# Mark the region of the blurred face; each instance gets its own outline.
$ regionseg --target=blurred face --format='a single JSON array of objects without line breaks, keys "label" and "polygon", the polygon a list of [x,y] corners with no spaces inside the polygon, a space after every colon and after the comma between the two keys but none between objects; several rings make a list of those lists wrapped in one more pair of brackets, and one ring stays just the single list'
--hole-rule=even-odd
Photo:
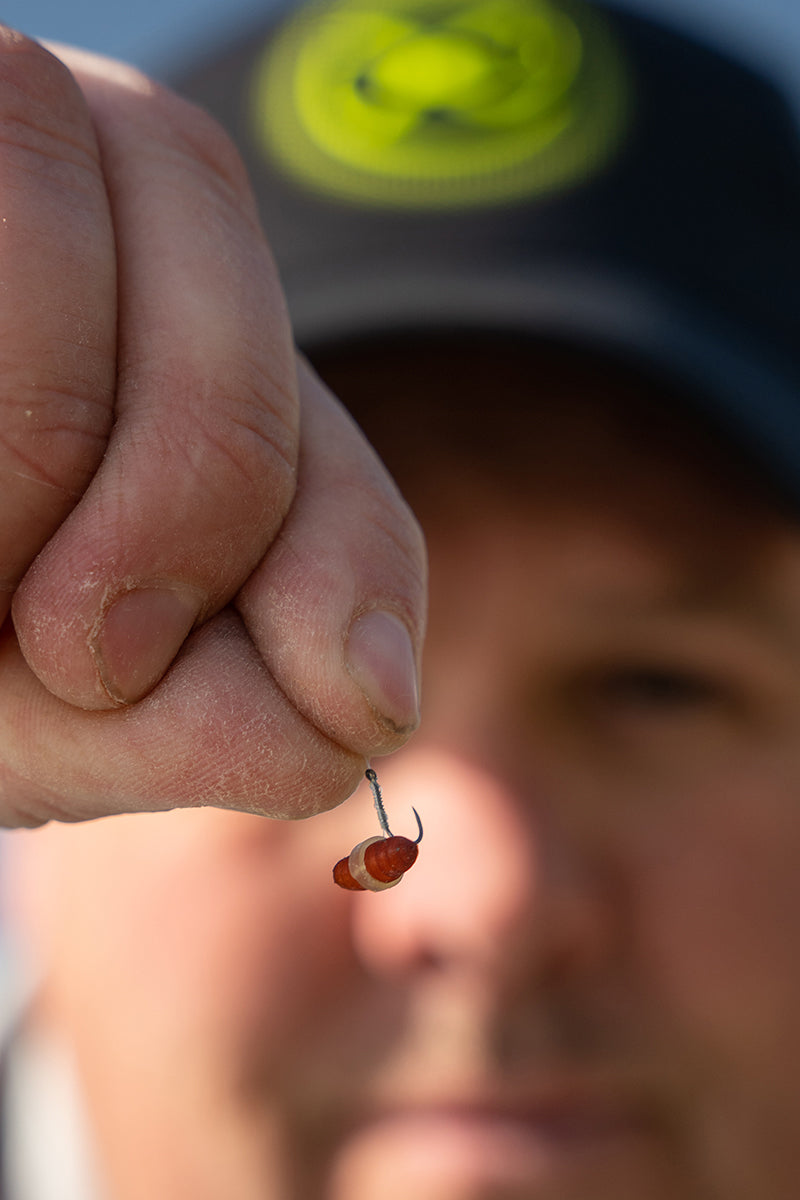
[{"label": "blurred face", "polygon": [[423,514],[430,538],[433,592],[422,729],[403,752],[376,765],[393,831],[414,836],[413,804],[426,827],[418,863],[396,889],[380,894],[341,893],[331,883],[330,868],[356,842],[378,831],[366,786],[338,812],[295,826],[209,810],[115,820],[18,836],[39,852],[40,937],[51,971],[43,1011],[74,1040],[111,1200],[188,1196],[195,1200],[763,1200],[795,1200],[800,1132],[800,950],[800,540],[790,531],[765,534],[760,555],[742,548],[738,525],[703,490],[652,469],[647,496],[607,454],[606,500],[555,484],[548,495],[507,495],[485,479],[436,479],[447,504],[428,497]]}]

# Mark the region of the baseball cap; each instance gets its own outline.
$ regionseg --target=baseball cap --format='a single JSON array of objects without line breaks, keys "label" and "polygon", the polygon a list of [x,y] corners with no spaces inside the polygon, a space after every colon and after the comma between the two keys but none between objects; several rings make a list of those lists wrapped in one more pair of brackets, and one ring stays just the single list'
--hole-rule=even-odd
[{"label": "baseball cap", "polygon": [[250,169],[267,234],[279,265],[298,343],[305,350],[385,334],[483,331],[565,340],[656,371],[691,393],[726,433],[746,446],[796,502],[800,497],[800,141],[790,110],[771,82],[714,49],[636,12],[578,0],[315,0],[276,11],[262,28],[183,75],[178,88],[214,113],[234,136]]}]

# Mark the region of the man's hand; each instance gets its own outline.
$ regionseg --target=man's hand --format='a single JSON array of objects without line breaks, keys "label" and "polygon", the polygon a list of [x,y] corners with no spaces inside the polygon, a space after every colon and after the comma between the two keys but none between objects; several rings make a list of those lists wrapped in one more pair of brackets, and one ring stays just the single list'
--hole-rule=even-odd
[{"label": "man's hand", "polygon": [[0,39],[0,395],[0,585],[8,612],[0,644],[0,822],[13,825],[184,805],[214,804],[297,818],[332,807],[353,790],[367,757],[396,749],[417,723],[415,685],[424,617],[424,553],[417,525],[367,444],[332,397],[296,358],[279,284],[242,165],[232,145],[210,118],[128,68],[72,50],[53,55],[14,33]]}]

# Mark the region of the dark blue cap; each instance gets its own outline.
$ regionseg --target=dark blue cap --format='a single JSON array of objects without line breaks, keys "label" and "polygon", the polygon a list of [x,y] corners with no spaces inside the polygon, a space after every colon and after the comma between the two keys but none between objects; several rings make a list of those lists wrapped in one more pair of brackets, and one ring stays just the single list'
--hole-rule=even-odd
[{"label": "dark blue cap", "polygon": [[[800,144],[789,108],[769,82],[711,49],[639,15],[570,0],[407,0],[334,0],[333,4],[283,11],[270,25],[181,78],[179,88],[216,114],[239,144],[252,175],[266,230],[281,271],[299,343],[305,348],[392,331],[493,330],[571,340],[657,370],[700,397],[710,414],[766,464],[776,480],[800,501]],[[318,70],[320,30],[356,13],[398,17],[399,39],[377,37],[370,62],[331,68],[331,135],[343,109],[366,101],[393,113],[409,100],[397,75],[406,56],[418,69],[443,45],[465,50],[456,65],[469,76],[473,47],[495,34],[479,28],[488,3],[549,16],[579,33],[578,56],[564,42],[560,81],[536,118],[550,120],[539,176],[533,159],[508,171],[501,147],[498,169],[511,182],[491,190],[428,196],[399,189],[395,201],[385,172],[377,191],[341,184],[341,177],[368,176],[356,146],[338,176],[315,178],[280,151],[281,140],[317,139],[315,155],[329,155],[323,114],[291,118],[273,143],[264,133],[271,77],[288,105],[303,105],[303,72]],[[427,138],[469,138],[471,117],[487,125],[481,105],[503,105],[522,68],[539,71],[529,45],[509,66],[500,34],[485,72],[478,64],[472,113],[417,79],[408,84]],[[568,167],[553,166],[552,147],[571,119],[574,125],[564,152]]]}]

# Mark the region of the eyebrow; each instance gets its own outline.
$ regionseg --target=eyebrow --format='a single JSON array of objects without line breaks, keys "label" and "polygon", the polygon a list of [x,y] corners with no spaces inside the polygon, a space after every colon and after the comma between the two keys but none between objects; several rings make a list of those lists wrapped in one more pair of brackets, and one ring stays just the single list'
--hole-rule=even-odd
[{"label": "eyebrow", "polygon": [[796,625],[787,620],[765,594],[750,593],[751,603],[747,603],[743,593],[738,596],[716,587],[685,586],[676,588],[655,587],[637,596],[610,593],[583,597],[576,607],[581,616],[596,617],[607,634],[611,617],[617,633],[632,647],[645,634],[650,641],[660,630],[673,636],[682,635],[686,643],[686,649],[745,654],[751,653],[766,654],[785,670],[800,669],[800,590],[798,596]]}]

